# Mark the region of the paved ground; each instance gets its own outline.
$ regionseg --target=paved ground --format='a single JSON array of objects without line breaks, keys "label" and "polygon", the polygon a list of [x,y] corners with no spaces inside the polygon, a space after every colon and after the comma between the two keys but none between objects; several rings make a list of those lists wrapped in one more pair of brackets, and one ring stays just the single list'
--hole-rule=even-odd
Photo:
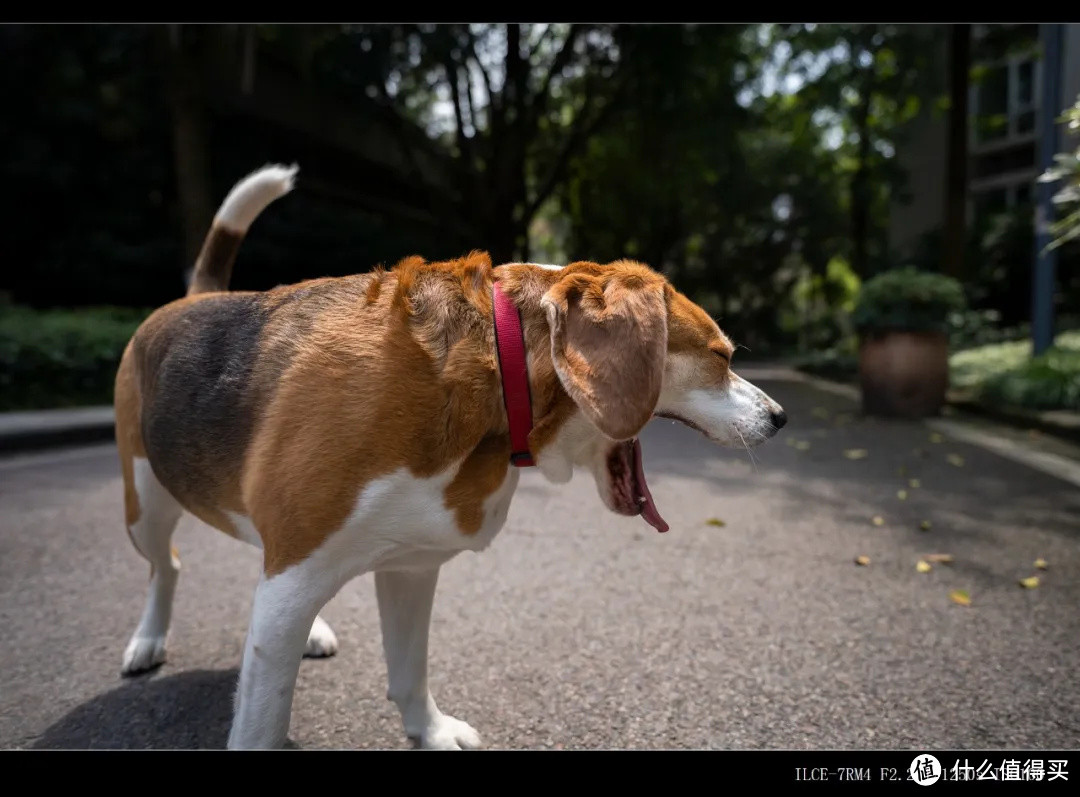
[{"label": "paved ground", "polygon": [[[924,425],[859,420],[850,401],[797,383],[766,383],[792,419],[782,435],[754,454],[717,449],[682,427],[656,421],[643,436],[652,492],[673,531],[660,536],[641,521],[606,514],[586,473],[564,487],[547,486],[534,471],[525,473],[506,528],[488,552],[462,555],[442,569],[432,637],[432,684],[441,707],[474,724],[495,748],[1080,748],[1080,489],[967,444],[931,441]],[[152,675],[129,681],[119,678],[120,655],[142,609],[147,570],[122,531],[118,465],[111,445],[0,461],[0,747],[221,747],[226,737],[235,681],[260,554],[186,517],[175,538],[184,562],[167,665]],[[387,702],[373,585],[367,576],[347,586],[324,611],[342,643],[337,658],[303,663],[289,735],[300,748],[406,747],[395,708]],[[919,574],[914,564],[923,553],[951,553],[956,562]],[[1040,556],[1050,564],[1037,590],[1017,586]],[[951,589],[967,589],[973,605],[966,608],[949,600]],[[866,449],[864,459],[846,459],[846,449]]]}]

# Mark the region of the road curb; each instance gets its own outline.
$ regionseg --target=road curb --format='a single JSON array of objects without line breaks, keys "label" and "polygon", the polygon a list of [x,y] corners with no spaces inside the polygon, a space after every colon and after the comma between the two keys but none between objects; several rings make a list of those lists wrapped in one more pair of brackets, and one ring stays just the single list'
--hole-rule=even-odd
[{"label": "road curb", "polygon": [[1020,429],[1032,429],[1076,443],[1080,443],[1080,413],[1061,411],[1040,412],[1012,410],[989,406],[973,400],[963,399],[949,399],[949,405],[959,410],[986,417],[999,422],[1009,424]]},{"label": "road curb", "polygon": [[4,455],[26,451],[104,441],[114,439],[115,417],[111,406],[81,408],[0,413],[0,455]]},{"label": "road curb", "polygon": [[[946,398],[946,406],[958,411],[978,416],[1023,430],[1035,429],[1041,432],[1072,443],[1080,443],[1080,413],[1063,410],[1037,411],[998,407],[982,403],[959,391],[950,391]],[[789,366],[792,370],[816,382],[818,387],[839,394],[858,399],[862,396],[857,385],[846,382],[840,382],[802,370],[795,366]]]},{"label": "road curb", "polygon": [[[1017,424],[1000,422],[998,428],[975,428],[960,410],[957,414],[941,417],[928,417],[919,419],[922,424],[941,433],[1080,487],[1080,460],[1043,450],[1027,441],[1016,438]],[[754,368],[754,377],[761,379],[771,378],[804,383],[814,388],[841,396],[854,402],[860,402],[861,394],[858,387],[811,375],[793,368]],[[1012,436],[1006,436],[1005,428],[1011,430]]]}]

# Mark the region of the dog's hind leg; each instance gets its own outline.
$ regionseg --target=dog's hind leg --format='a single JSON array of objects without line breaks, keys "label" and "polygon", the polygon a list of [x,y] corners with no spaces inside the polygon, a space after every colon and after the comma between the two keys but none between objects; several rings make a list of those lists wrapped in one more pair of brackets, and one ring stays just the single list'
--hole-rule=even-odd
[{"label": "dog's hind leg", "polygon": [[322,658],[332,656],[337,652],[337,641],[336,636],[329,624],[320,616],[316,616],[308,635],[304,656],[308,658]]},{"label": "dog's hind leg", "polygon": [[150,564],[150,581],[148,597],[142,617],[123,654],[122,671],[126,676],[148,670],[164,662],[166,642],[171,616],[173,599],[180,569],[179,558],[171,546],[171,538],[182,511],[179,504],[157,479],[147,459],[135,458],[132,463],[133,489],[138,498],[139,513],[137,519],[128,523],[128,531],[134,546]]},{"label": "dog's hind leg", "polygon": [[173,598],[180,567],[179,559],[171,547],[171,537],[182,511],[180,505],[159,481],[151,468],[141,436],[139,404],[132,347],[129,343],[121,361],[115,388],[116,437],[123,479],[125,522],[129,536],[135,548],[151,564],[149,592],[142,618],[123,654],[122,673],[128,675],[151,669],[165,661],[165,646],[171,615]]}]

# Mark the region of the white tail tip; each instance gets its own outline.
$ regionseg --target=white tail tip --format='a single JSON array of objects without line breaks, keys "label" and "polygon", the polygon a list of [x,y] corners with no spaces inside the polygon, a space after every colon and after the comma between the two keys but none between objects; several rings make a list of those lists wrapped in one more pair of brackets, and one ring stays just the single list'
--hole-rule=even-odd
[{"label": "white tail tip", "polygon": [[258,215],[272,202],[292,190],[299,165],[284,166],[279,164],[266,166],[252,173],[237,183],[231,190],[220,207],[215,217],[215,223],[238,233],[245,233]]}]

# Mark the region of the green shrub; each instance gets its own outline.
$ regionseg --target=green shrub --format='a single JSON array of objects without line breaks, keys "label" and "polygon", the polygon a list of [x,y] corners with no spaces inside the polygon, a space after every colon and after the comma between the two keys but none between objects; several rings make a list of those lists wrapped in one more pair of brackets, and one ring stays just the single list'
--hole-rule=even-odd
[{"label": "green shrub", "polygon": [[997,344],[985,345],[955,353],[950,358],[950,387],[965,391],[977,389],[989,379],[1007,371],[1021,367],[1031,356],[1031,339],[1025,339]]},{"label": "green shrub", "polygon": [[997,374],[986,381],[979,391],[980,399],[989,403],[1015,406],[1035,410],[1080,410],[1080,350],[1052,347],[1039,356],[1028,360],[1017,368]]},{"label": "green shrub", "polygon": [[1058,334],[1054,346],[1038,358],[1031,358],[1031,341],[1027,339],[982,346],[953,354],[950,358],[950,385],[986,403],[1038,410],[1061,409],[1080,409],[1080,400],[1077,393],[1080,376],[1080,329]]},{"label": "green shrub", "polygon": [[25,307],[0,305],[0,410],[37,409],[111,403],[115,373],[124,349],[133,332],[150,311],[108,307],[40,311]]},{"label": "green shrub", "polygon": [[956,280],[942,275],[907,267],[884,272],[863,283],[853,316],[854,326],[862,335],[893,331],[930,331],[949,332],[951,316],[964,311],[966,304],[962,287]]}]

